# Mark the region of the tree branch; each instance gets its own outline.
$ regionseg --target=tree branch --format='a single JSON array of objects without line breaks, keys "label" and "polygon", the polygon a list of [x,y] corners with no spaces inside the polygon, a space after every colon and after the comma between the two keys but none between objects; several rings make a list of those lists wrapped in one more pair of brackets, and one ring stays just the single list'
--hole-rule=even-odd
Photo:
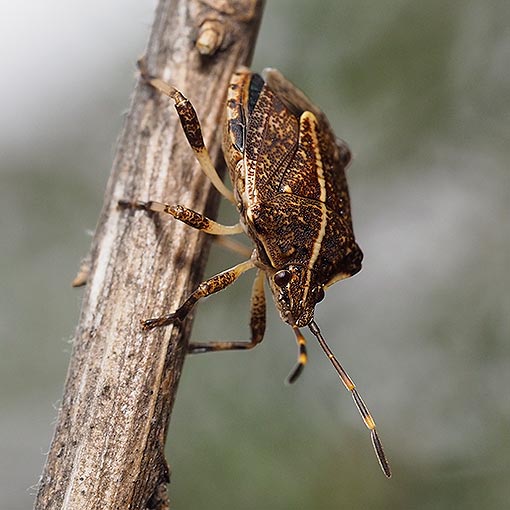
[{"label": "tree branch", "polygon": [[[166,433],[186,350],[191,321],[147,333],[142,332],[139,320],[174,310],[200,281],[208,251],[207,236],[173,220],[117,208],[118,199],[151,199],[181,204],[215,217],[219,197],[200,170],[185,139],[171,101],[139,81],[119,141],[101,215],[91,249],[91,266],[57,425],[41,480],[35,509],[124,509],[167,508],[166,487],[169,477],[164,451]],[[146,55],[148,71],[181,89],[195,106],[201,119],[205,139],[214,160],[220,161],[221,121],[227,86],[232,73],[239,64],[249,64],[262,12],[262,0],[160,0]]]}]

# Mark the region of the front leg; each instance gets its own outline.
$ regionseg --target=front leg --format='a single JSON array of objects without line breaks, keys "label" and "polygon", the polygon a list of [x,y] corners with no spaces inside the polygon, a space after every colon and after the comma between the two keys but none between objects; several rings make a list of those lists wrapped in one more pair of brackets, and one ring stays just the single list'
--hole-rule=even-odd
[{"label": "front leg", "polygon": [[251,316],[250,323],[251,337],[250,341],[230,341],[195,343],[190,343],[188,347],[188,352],[192,354],[230,350],[245,350],[253,348],[263,340],[266,324],[266,309],[264,287],[264,272],[259,269],[253,284],[251,298]]},{"label": "front leg", "polygon": [[172,313],[163,316],[142,321],[142,325],[145,330],[149,330],[158,327],[166,326],[175,322],[182,321],[189,313],[197,302],[201,299],[222,290],[233,283],[242,274],[255,266],[252,260],[250,259],[216,275],[201,283],[198,288],[194,291],[176,311]]}]

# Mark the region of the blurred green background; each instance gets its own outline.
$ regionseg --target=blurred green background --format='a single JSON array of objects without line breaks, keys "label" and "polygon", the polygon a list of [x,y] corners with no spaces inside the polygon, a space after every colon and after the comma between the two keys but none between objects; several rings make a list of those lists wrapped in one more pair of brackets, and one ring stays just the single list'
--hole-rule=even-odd
[{"label": "blurred green background", "polygon": [[[292,388],[282,384],[297,355],[292,332],[279,321],[271,306],[266,340],[256,351],[193,357],[187,360],[171,424],[168,454],[172,470],[171,494],[174,508],[311,509],[496,509],[507,508],[510,500],[510,276],[510,132],[510,1],[326,1],[268,0],[253,67],[276,66],[325,109],[338,135],[348,141],[356,157],[348,173],[356,234],[365,255],[364,269],[357,277],[333,286],[315,316],[331,345],[357,383],[377,421],[395,476],[388,482],[378,469],[367,433],[349,397],[312,338],[309,343],[310,361],[301,379]],[[11,2],[0,0],[0,54],[2,58],[0,137],[1,304],[0,309],[0,509],[30,509],[51,437],[83,291],[69,288],[97,220],[115,145],[134,82],[134,63],[145,47],[155,1]],[[235,286],[200,306],[194,333],[196,339],[246,339],[250,277]],[[218,249],[212,254],[208,275],[237,260]],[[222,217],[233,216],[226,206]]]}]

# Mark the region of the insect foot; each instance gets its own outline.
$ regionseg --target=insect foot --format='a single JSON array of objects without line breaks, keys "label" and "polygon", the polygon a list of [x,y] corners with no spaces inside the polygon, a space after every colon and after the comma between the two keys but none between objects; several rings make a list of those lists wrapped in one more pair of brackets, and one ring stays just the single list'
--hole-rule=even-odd
[{"label": "insect foot", "polygon": [[186,314],[179,311],[182,309],[178,309],[176,312],[159,317],[145,320],[141,320],[142,327],[144,331],[148,331],[155,328],[167,326],[176,322],[180,322],[184,319]]}]

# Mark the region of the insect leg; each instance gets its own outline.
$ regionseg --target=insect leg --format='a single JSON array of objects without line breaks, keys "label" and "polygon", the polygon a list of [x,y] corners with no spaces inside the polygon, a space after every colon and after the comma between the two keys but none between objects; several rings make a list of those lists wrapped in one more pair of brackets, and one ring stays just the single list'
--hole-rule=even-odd
[{"label": "insect leg", "polygon": [[234,241],[231,237],[225,236],[215,236],[213,239],[217,245],[232,252],[240,255],[246,258],[251,256],[253,250],[247,246],[238,242]]},{"label": "insect leg", "polygon": [[391,469],[384,452],[382,444],[376,430],[376,425],[366,405],[357,391],[354,383],[337,359],[322,336],[319,328],[315,322],[311,321],[309,324],[309,329],[317,339],[321,347],[332,364],[347,390],[350,391],[356,406],[365,424],[370,431],[373,445],[379,463],[385,475],[389,478],[391,477]]},{"label": "insect leg", "polygon": [[157,327],[165,326],[183,320],[188,314],[199,300],[222,290],[234,282],[241,274],[254,267],[254,262],[250,259],[218,274],[203,282],[197,288],[184,302],[175,312],[163,316],[142,321],[143,329],[148,330]]},{"label": "insect leg", "polygon": [[264,286],[264,273],[259,269],[253,284],[251,298],[251,318],[250,322],[251,338],[250,342],[242,341],[208,342],[206,343],[189,343],[188,352],[194,354],[208,352],[230,350],[241,350],[250,349],[259,344],[262,340],[264,335],[266,323],[266,312]]},{"label": "insect leg", "polygon": [[197,212],[180,205],[171,205],[153,201],[146,201],[148,202],[138,201],[131,202],[121,199],[118,203],[120,207],[170,214],[178,220],[183,222],[192,227],[210,234],[217,235],[231,235],[244,232],[240,224],[229,226],[220,224],[212,220]]},{"label": "insect leg", "polygon": [[139,64],[142,78],[149,84],[157,90],[173,99],[186,137],[204,174],[208,177],[217,190],[226,198],[231,202],[235,204],[234,195],[224,184],[222,180],[219,176],[208,151],[205,146],[199,120],[195,110],[190,101],[179,91],[172,86],[157,78],[150,76],[147,72],[143,59]]}]

